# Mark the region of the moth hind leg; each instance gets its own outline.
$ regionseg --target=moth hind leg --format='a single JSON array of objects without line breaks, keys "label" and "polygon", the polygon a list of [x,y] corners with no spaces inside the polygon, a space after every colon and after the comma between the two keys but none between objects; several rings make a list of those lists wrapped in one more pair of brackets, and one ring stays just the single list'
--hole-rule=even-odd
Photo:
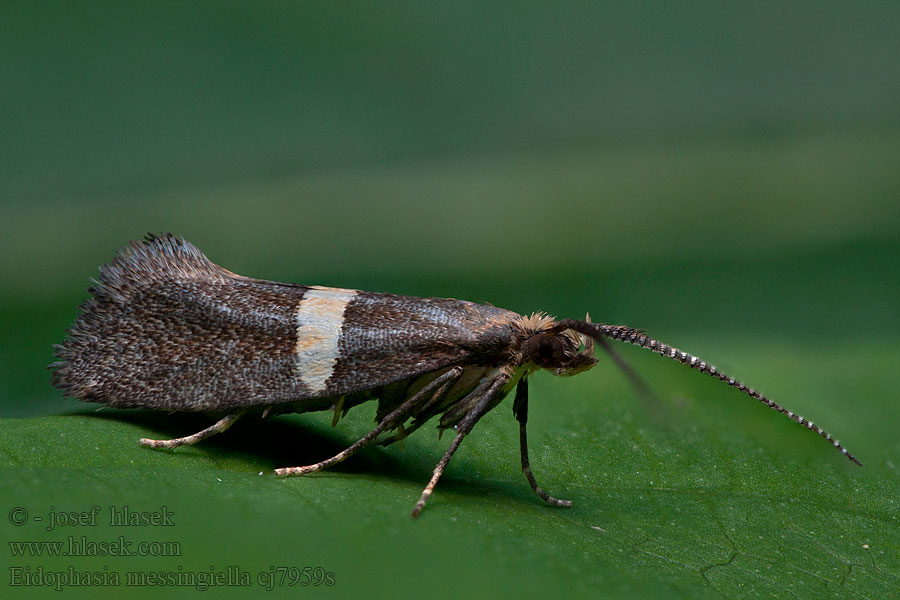
[{"label": "moth hind leg", "polygon": [[176,448],[183,445],[192,445],[216,434],[227,430],[243,415],[243,411],[232,413],[227,415],[211,426],[189,436],[167,440],[157,440],[146,438],[141,438],[138,443],[142,446],[153,448]]},{"label": "moth hind leg", "polygon": [[502,388],[508,381],[510,376],[507,370],[503,370],[488,384],[483,394],[472,409],[468,412],[456,426],[456,434],[448,449],[435,467],[431,478],[424,489],[411,514],[412,518],[418,518],[422,512],[435,487],[440,479],[450,460],[457,450],[462,441],[484,414],[491,410],[501,396]]},{"label": "moth hind leg", "polygon": [[279,477],[283,476],[302,475],[319,471],[340,462],[353,455],[359,450],[373,442],[382,433],[403,423],[411,414],[417,410],[427,409],[440,399],[463,372],[462,367],[454,367],[435,379],[404,402],[396,409],[387,415],[378,423],[376,427],[353,444],[333,457],[312,465],[275,469],[274,474]]},{"label": "moth hind leg", "polygon": [[[425,414],[424,418],[416,418],[407,428],[402,425],[398,426],[398,432],[378,442],[378,445],[384,446],[388,446],[397,442],[402,442],[413,433],[428,421],[429,415]],[[427,413],[428,409],[434,406],[433,402],[423,408],[422,412]]]}]

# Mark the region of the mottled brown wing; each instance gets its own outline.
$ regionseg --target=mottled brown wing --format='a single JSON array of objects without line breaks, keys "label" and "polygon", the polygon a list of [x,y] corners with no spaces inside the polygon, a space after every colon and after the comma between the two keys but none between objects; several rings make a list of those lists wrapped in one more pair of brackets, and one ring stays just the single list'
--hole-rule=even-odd
[{"label": "mottled brown wing", "polygon": [[[66,395],[118,407],[137,407],[184,411],[229,410],[238,407],[309,401],[312,410],[316,400],[367,390],[457,364],[474,364],[493,361],[510,344],[512,312],[457,300],[409,297],[279,283],[240,277],[211,263],[196,247],[174,236],[167,235],[129,244],[102,273],[64,343],[56,347],[53,381]],[[328,311],[331,296],[342,299]],[[333,340],[322,333],[334,330]]]}]

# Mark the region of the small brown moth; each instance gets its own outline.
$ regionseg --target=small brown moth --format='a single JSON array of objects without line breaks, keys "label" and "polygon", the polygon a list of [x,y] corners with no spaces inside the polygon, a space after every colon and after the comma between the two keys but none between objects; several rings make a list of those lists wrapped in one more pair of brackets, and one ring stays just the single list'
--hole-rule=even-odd
[{"label": "small brown moth", "polygon": [[638,329],[571,319],[556,320],[539,312],[526,317],[497,307],[453,299],[412,297],[362,291],[281,283],[239,276],[210,262],[195,246],[168,233],[128,245],[101,273],[67,338],[57,348],[52,383],[68,397],[124,408],[146,408],[173,411],[210,411],[224,415],[213,425],[190,436],[169,440],[140,439],[141,445],[164,449],[194,443],[225,430],[243,415],[333,410],[335,422],[352,407],[377,399],[376,427],[335,457],[312,465],[276,469],[276,476],[303,475],[334,465],[372,442],[387,445],[402,439],[439,414],[438,428],[457,432],[414,508],[413,517],[420,514],[451,457],[482,416],[499,404],[516,387],[513,412],[519,424],[522,469],[533,491],[553,506],[570,507],[572,502],[552,497],[537,484],[529,465],[526,434],[529,375],[542,368],[558,375],[575,375],[595,365],[594,344],[601,346],[634,381],[634,376],[605,341],[611,339],[638,345],[723,381],[822,436],[856,464],[862,464],[820,427],[789,411],[694,356],[651,338]]}]

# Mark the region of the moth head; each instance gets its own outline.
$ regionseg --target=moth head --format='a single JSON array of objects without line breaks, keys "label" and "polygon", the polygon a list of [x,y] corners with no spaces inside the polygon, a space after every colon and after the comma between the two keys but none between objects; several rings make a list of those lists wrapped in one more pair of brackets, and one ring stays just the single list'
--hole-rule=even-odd
[{"label": "moth head", "polygon": [[538,313],[523,319],[523,329],[528,335],[522,348],[525,361],[551,371],[556,375],[569,376],[588,370],[596,364],[597,360],[594,356],[594,340],[590,337],[570,329],[559,331],[553,331],[554,319]]}]

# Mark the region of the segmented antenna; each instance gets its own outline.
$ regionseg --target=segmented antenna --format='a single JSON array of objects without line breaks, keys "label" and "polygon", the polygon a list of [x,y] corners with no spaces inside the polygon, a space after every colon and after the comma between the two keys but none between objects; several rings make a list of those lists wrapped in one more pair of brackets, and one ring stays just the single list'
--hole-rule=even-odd
[{"label": "segmented antenna", "polygon": [[561,329],[572,329],[596,339],[606,337],[639,346],[661,355],[678,361],[696,370],[713,376],[775,410],[816,433],[830,442],[850,460],[861,467],[861,462],[822,428],[784,408],[743,383],[719,371],[713,366],[693,355],[649,337],[643,331],[625,326],[615,326],[596,323],[588,323],[571,319],[563,319],[557,322],[557,327]]}]

